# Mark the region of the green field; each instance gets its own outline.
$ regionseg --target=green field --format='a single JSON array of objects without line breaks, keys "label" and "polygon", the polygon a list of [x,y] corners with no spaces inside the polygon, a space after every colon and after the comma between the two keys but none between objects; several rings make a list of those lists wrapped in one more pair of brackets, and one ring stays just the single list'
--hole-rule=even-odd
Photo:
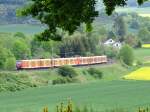
[{"label": "green field", "polygon": [[127,13],[131,12],[135,12],[139,14],[150,14],[150,10],[149,12],[150,8],[150,7],[145,8],[144,6],[144,8],[132,7],[126,7],[122,8],[118,8],[117,7],[116,12],[127,12]]},{"label": "green field", "polygon": [[41,32],[45,29],[43,26],[37,25],[21,24],[12,24],[8,25],[0,25],[0,32],[4,32],[13,33],[18,32],[22,32],[26,34],[33,34]]},{"label": "green field", "polygon": [[[149,61],[150,59],[150,58],[147,57],[150,57],[150,49],[148,49],[144,48],[146,49],[142,48],[140,49],[136,49],[134,50],[135,58],[139,60],[144,61]],[[149,60],[148,60],[148,59],[149,59]]]},{"label": "green field", "polygon": [[102,110],[114,108],[121,108],[129,110],[128,109],[133,110],[131,109],[136,109],[140,106],[149,106],[150,102],[150,98],[149,96],[150,90],[149,88],[150,82],[138,81],[106,81],[102,81],[100,82],[91,83],[85,84],[77,84],[56,86],[52,86],[37,88],[25,90],[21,92],[11,93],[1,93],[0,96],[0,108],[1,112],[41,112],[44,106],[48,106],[51,111],[52,112],[55,108],[56,105],[62,101],[66,101],[67,99],[71,97],[74,102],[79,105],[82,106],[86,105],[90,107],[92,106],[96,109]]}]

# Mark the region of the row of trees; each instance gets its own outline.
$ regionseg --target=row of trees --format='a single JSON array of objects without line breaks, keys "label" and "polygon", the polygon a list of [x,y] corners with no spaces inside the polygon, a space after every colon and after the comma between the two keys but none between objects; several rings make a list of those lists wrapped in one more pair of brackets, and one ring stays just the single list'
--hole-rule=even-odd
[{"label": "row of trees", "polygon": [[[28,40],[26,36],[21,33],[17,33],[12,37],[8,37],[13,39],[12,45],[9,41],[5,40],[5,42],[7,42],[10,44],[8,47],[7,43],[3,44],[0,45],[0,68],[5,69],[14,69],[15,67],[16,60],[28,59],[39,58],[65,57],[84,56],[101,55],[105,54],[106,55],[110,58],[118,58],[119,54],[119,49],[118,49],[111,47],[107,47],[100,44],[100,42],[99,38],[93,37],[92,38],[90,34],[88,35],[83,34],[79,33],[77,33],[70,37],[66,37],[62,42],[58,43],[52,42],[54,41],[45,42],[41,42],[37,40],[34,38],[30,41],[28,43],[27,39]],[[5,44],[7,45],[6,47]]]},{"label": "row of trees", "polygon": [[60,56],[63,57],[68,57],[77,55],[81,56],[94,55],[100,55],[100,51],[99,46],[100,48],[99,39],[95,37],[93,37],[89,34],[90,35],[80,34],[82,33],[77,33],[73,35],[73,36],[65,38],[62,42],[61,46],[60,47]]},{"label": "row of trees", "polygon": [[[105,16],[107,15],[102,15],[102,17],[97,18],[97,19],[93,24],[93,30],[89,33],[85,32],[86,27],[83,23],[72,36],[70,36],[65,32],[59,31],[63,37],[61,42],[49,41],[39,41],[36,35],[35,37],[32,36],[27,36],[22,33],[10,34],[5,33],[7,34],[2,33],[0,34],[1,40],[1,46],[0,57],[3,59],[0,59],[1,63],[1,68],[6,68],[6,66],[10,61],[6,60],[12,60],[14,61],[11,61],[12,63],[16,62],[14,60],[37,58],[67,57],[71,57],[79,55],[79,56],[83,56],[100,55],[105,54],[109,56],[107,57],[113,58],[117,57],[118,53],[119,53],[118,49],[116,49],[112,47],[107,47],[101,46],[100,42],[101,43],[105,42],[107,39],[112,38],[117,41],[120,41],[124,43],[128,44],[133,47],[140,47],[141,44],[146,42],[150,42],[149,38],[150,34],[150,29],[147,22],[149,19],[140,17],[135,14],[115,14],[110,17]],[[104,25],[103,22],[105,23],[105,20],[108,20],[108,24]],[[134,27],[138,24],[139,28]],[[136,23],[134,23],[135,19],[136,18],[137,18]],[[143,20],[142,24],[138,22]]]}]

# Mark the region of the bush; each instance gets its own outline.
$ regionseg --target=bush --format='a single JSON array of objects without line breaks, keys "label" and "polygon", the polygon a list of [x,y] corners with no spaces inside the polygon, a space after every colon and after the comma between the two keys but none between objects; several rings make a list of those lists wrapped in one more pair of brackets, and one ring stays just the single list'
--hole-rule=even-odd
[{"label": "bush", "polygon": [[94,68],[90,68],[87,70],[89,74],[96,78],[102,79],[100,78],[102,78],[102,74],[104,74],[99,70]]},{"label": "bush", "polygon": [[4,66],[6,70],[15,70],[16,66],[16,61],[15,57],[11,57],[11,58],[6,59],[5,65]]},{"label": "bush", "polygon": [[77,76],[78,74],[74,68],[70,66],[63,66],[58,69],[58,74],[59,74],[64,77],[66,77],[73,78]]},{"label": "bush", "polygon": [[14,37],[17,37],[25,39],[26,37],[22,32],[18,32],[14,34]]},{"label": "bush", "polygon": [[61,77],[63,78],[58,78],[52,81],[53,86],[54,85],[59,84],[71,83],[75,81],[71,78],[67,77]]},{"label": "bush", "polygon": [[126,64],[130,66],[132,65],[134,60],[134,56],[132,48],[128,45],[124,45],[120,50],[119,56],[122,61]]},{"label": "bush", "polygon": [[0,75],[0,92],[5,91],[10,91],[12,92],[21,90],[27,88],[32,87],[34,86],[30,80],[30,78],[26,75],[21,74],[19,75],[14,74],[16,73],[6,72],[1,72]]},{"label": "bush", "polygon": [[12,51],[16,58],[16,59],[20,60],[21,59],[27,59],[31,57],[31,52],[30,48],[24,41],[20,40],[16,40],[13,45],[12,47]]},{"label": "bush", "polygon": [[115,48],[111,47],[105,47],[104,51],[105,55],[106,55],[110,58],[116,58],[118,56],[118,52],[119,50]]}]

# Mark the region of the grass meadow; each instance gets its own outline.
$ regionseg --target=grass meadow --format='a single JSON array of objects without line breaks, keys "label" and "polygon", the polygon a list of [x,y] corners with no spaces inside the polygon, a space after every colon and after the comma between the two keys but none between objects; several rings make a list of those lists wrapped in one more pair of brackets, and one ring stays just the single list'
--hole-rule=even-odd
[{"label": "grass meadow", "polygon": [[[99,80],[95,80],[88,74],[84,74],[85,69],[87,69],[86,67],[78,68],[77,67],[77,71],[81,74],[79,78],[84,81],[80,83],[76,84],[71,84],[57,85],[53,86],[50,84],[46,86],[40,83],[43,83],[37,80],[46,82],[51,79],[51,80],[56,78],[57,76],[53,70],[45,70],[47,71],[42,70],[32,71],[34,70],[28,71],[12,72],[15,76],[23,74],[23,79],[26,73],[29,80],[25,79],[28,81],[34,82],[35,81],[42,85],[35,88],[27,88],[23,90],[15,92],[1,92],[0,95],[0,112],[42,112],[42,109],[46,106],[48,106],[50,112],[54,112],[56,108],[56,105],[60,103],[62,101],[66,102],[68,98],[72,98],[73,102],[78,105],[82,107],[86,105],[86,106],[91,107],[100,111],[105,112],[110,109],[119,108],[127,110],[130,110],[131,112],[135,112],[138,107],[145,106],[150,106],[150,99],[149,95],[150,91],[149,84],[150,86],[150,81],[143,81],[127,80],[123,80],[123,76],[127,75],[135,69],[137,69],[138,68],[129,69],[121,66],[121,65],[117,63],[112,65],[95,66],[93,67],[97,68],[103,72],[103,79]],[[135,52],[135,56],[139,59],[146,59],[142,57],[146,57],[150,56],[149,51],[150,49],[136,49]],[[42,77],[42,80],[38,80],[41,79]]]},{"label": "grass meadow", "polygon": [[150,8],[150,7],[145,7],[147,8],[143,7],[145,8],[139,7],[126,7],[122,8],[118,8],[117,7],[116,12],[136,12],[138,14],[149,14],[148,17],[150,14],[150,10],[149,12]]},{"label": "grass meadow", "polygon": [[145,62],[150,61],[150,57],[149,59],[150,55],[150,49],[148,48],[139,48],[141,49],[136,49],[134,50],[135,58],[137,59]]},{"label": "grass meadow", "polygon": [[107,110],[114,108],[120,108],[131,111],[136,109],[140,106],[149,106],[150,104],[150,99],[149,95],[150,91],[149,87],[150,83],[149,81],[125,81],[121,80],[123,81],[103,81],[91,83],[81,84],[76,84],[51,86],[38,88],[24,90],[20,92],[12,93],[0,93],[0,108],[1,112],[42,112],[42,108],[47,105],[50,111],[50,112],[54,112],[55,108],[56,110],[56,105],[60,103],[62,101],[67,101],[67,99],[71,97],[74,103],[80,106],[84,106],[93,107],[96,109],[103,111]]},{"label": "grass meadow", "polygon": [[22,24],[9,24],[7,25],[0,25],[0,32],[5,32],[12,33],[21,32],[25,34],[31,35],[41,32],[45,29],[44,26],[36,25]]}]

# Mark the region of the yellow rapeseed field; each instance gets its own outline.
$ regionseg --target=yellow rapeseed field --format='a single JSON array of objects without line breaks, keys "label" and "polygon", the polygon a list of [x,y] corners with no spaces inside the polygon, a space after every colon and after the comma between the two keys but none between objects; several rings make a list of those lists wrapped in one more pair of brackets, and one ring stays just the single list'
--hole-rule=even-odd
[{"label": "yellow rapeseed field", "polygon": [[144,44],[143,43],[142,48],[150,48],[150,44]]},{"label": "yellow rapeseed field", "polygon": [[150,17],[150,14],[139,14],[139,16],[146,17]]},{"label": "yellow rapeseed field", "polygon": [[150,80],[150,67],[143,67],[125,76],[124,75],[124,79],[138,80]]}]

